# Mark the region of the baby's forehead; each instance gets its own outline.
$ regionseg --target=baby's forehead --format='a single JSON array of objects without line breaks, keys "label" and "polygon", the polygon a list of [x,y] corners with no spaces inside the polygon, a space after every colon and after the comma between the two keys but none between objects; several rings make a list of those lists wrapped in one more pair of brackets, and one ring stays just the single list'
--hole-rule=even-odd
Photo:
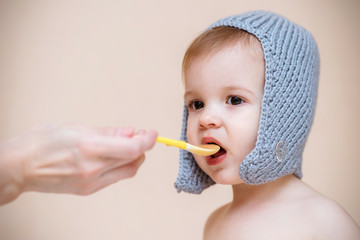
[{"label": "baby's forehead", "polygon": [[244,41],[241,39],[237,40],[239,41],[229,42],[225,42],[221,44],[220,44],[210,52],[206,53],[205,52],[203,56],[199,56],[199,58],[207,57],[226,51],[230,50],[236,53],[241,52],[246,52],[250,58],[258,60],[264,61],[264,57],[263,50],[261,44],[259,40],[255,39],[250,42]]},{"label": "baby's forehead", "polygon": [[205,58],[217,52],[221,51],[226,48],[234,46],[240,46],[242,50],[247,50],[252,56],[257,57],[264,59],[263,49],[259,40],[256,36],[244,30],[234,27],[225,26],[221,26],[206,31],[196,38],[193,42],[189,47],[184,56],[183,63],[183,71],[185,72],[191,64],[194,59]]},{"label": "baby's forehead", "polygon": [[[259,72],[264,72],[265,65],[265,61],[264,57],[260,43],[252,46],[251,45],[239,41],[231,43],[226,43],[219,45],[214,48],[210,52],[206,52],[201,55],[193,56],[186,69],[183,69],[183,74],[184,80],[188,77],[188,72],[199,68],[199,66],[211,66],[217,69],[227,69],[230,65],[236,68],[243,69],[243,71],[247,71],[253,68],[257,68]],[[215,65],[210,63],[215,61],[219,61],[219,58],[223,59]],[[233,58],[228,56],[243,56]],[[224,61],[226,61],[225,65],[220,65]],[[245,59],[245,61],[237,60],[239,59]]]},{"label": "baby's forehead", "polygon": [[225,90],[222,92],[232,92],[232,90],[246,89],[257,92],[261,91],[261,96],[262,94],[265,82],[265,62],[263,58],[258,56],[251,52],[253,50],[238,43],[230,45],[228,44],[220,48],[215,49],[210,53],[205,56],[201,56],[193,59],[192,63],[184,73],[184,81],[185,89],[188,90],[196,87],[202,91],[201,85],[203,86],[210,82],[213,89],[220,89]]}]

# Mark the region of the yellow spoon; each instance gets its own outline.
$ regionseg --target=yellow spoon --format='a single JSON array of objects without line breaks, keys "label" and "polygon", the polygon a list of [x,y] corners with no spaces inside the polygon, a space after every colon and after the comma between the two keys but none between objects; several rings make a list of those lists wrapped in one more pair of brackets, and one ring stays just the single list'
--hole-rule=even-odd
[{"label": "yellow spoon", "polygon": [[199,146],[192,145],[184,141],[176,140],[171,139],[162,137],[157,137],[157,142],[165,144],[168,146],[172,146],[177,147],[198,155],[205,156],[213,155],[214,154],[220,150],[220,146],[213,144],[197,145]]}]

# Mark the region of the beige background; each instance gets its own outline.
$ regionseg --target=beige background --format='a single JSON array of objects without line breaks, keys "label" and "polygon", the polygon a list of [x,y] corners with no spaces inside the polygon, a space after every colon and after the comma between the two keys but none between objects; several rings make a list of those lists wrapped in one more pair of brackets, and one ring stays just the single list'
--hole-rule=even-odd
[{"label": "beige background", "polygon": [[[151,1],[117,0],[88,1],[84,0],[53,1],[45,0],[17,1],[0,0],[0,140],[5,140],[41,123],[75,121],[91,125],[134,126],[138,128],[155,129],[163,136],[177,138],[180,134],[183,89],[181,84],[180,67],[184,51],[194,37],[211,23],[222,17],[254,9],[262,9],[275,11],[302,25],[313,33],[318,42],[321,55],[321,78],[317,111],[314,125],[306,148],[304,162],[304,181],[319,191],[337,201],[360,223],[360,160],[360,103],[359,98],[360,44],[360,2],[356,0],[317,0],[272,0],[235,0],[210,1],[206,0],[155,0]],[[25,193],[15,201],[0,208],[0,239],[54,240],[69,239],[201,239],[203,222],[212,210],[231,199],[231,189],[227,186],[214,186],[197,196],[184,193],[178,194],[173,187],[178,167],[178,150],[157,145],[147,156],[147,160],[135,178],[120,182],[88,197],[35,193]]]}]

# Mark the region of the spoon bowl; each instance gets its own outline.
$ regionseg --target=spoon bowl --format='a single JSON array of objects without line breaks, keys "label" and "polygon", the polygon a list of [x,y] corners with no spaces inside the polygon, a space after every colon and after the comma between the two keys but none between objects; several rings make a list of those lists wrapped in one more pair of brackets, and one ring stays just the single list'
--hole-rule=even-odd
[{"label": "spoon bowl", "polygon": [[158,137],[156,141],[160,143],[166,144],[168,146],[172,146],[177,147],[181,149],[183,149],[197,155],[204,156],[209,156],[214,154],[220,150],[220,148],[218,145],[212,144],[196,145],[192,145],[184,141],[171,139],[162,137]]}]

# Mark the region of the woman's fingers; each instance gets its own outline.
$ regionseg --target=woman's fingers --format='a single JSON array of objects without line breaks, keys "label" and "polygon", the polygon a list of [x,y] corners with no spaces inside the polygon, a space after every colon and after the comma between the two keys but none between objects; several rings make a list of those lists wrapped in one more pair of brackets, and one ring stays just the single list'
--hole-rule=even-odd
[{"label": "woman's fingers", "polygon": [[125,162],[134,160],[146,151],[151,149],[155,143],[157,135],[156,131],[150,131],[131,138],[119,137],[97,136],[87,138],[80,141],[80,149],[85,155],[96,156],[107,158],[117,158],[120,160],[124,160]]},{"label": "woman's fingers", "polygon": [[145,160],[145,156],[143,153],[139,158],[132,162],[125,165],[120,166],[113,168],[108,169],[107,171],[103,173],[95,180],[93,180],[81,190],[78,194],[81,195],[87,195],[95,192],[109,185],[117,182],[124,179],[134,177],[136,174],[139,168],[144,161]]},{"label": "woman's fingers", "polygon": [[127,138],[133,137],[135,132],[134,128],[130,127],[117,128],[115,127],[98,127],[100,128],[96,128],[96,132],[100,135],[108,137],[129,137]]}]

